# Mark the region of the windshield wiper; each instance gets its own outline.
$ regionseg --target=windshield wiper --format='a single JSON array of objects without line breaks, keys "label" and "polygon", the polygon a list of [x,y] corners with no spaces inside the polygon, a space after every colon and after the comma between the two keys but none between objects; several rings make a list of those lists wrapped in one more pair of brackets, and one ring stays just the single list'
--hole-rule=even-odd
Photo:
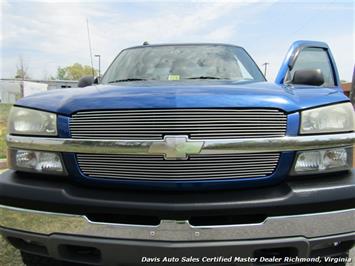
[{"label": "windshield wiper", "polygon": [[121,79],[108,82],[109,83],[115,83],[122,82],[137,81],[144,81],[147,79],[135,78],[129,78],[125,79]]},{"label": "windshield wiper", "polygon": [[209,76],[200,76],[198,77],[190,77],[185,79],[223,79],[219,77]]}]

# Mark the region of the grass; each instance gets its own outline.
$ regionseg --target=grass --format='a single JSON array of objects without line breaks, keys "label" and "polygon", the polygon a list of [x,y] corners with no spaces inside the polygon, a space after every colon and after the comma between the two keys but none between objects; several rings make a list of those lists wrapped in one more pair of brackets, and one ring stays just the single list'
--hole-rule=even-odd
[{"label": "grass", "polygon": [[[3,266],[21,266],[25,265],[23,264],[21,259],[20,252],[13,247],[1,236],[0,237],[0,265]],[[0,174],[4,171],[6,170],[0,170]]]},{"label": "grass", "polygon": [[20,252],[14,248],[6,241],[0,236],[0,265],[3,266],[21,266],[25,265],[23,264],[21,259]]},{"label": "grass", "polygon": [[11,107],[12,107],[12,104],[10,104],[0,103],[0,121],[3,121],[7,122],[7,118]]},{"label": "grass", "polygon": [[[24,266],[21,259],[20,252],[13,247],[0,235],[0,266]],[[6,144],[5,139],[7,132],[7,123],[9,112],[11,108],[12,104],[0,104],[0,159],[6,158]],[[4,170],[0,169],[0,173]]]},{"label": "grass", "polygon": [[12,105],[10,104],[0,104],[0,159],[2,159],[6,158],[6,152],[7,154],[6,148],[6,144],[5,139],[7,132],[7,122],[10,109]]}]

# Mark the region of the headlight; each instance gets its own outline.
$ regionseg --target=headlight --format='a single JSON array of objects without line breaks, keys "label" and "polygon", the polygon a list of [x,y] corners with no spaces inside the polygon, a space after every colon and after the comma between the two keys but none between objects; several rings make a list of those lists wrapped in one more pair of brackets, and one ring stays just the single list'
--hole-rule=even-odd
[{"label": "headlight", "polygon": [[27,150],[9,150],[9,159],[10,167],[13,169],[29,172],[44,173],[48,174],[63,175],[66,173],[63,165],[61,157],[59,153],[51,152],[47,152]]},{"label": "headlight", "polygon": [[336,133],[337,132],[347,132],[354,131],[355,119],[354,111],[353,107],[351,103],[343,103],[324,107],[322,107],[304,111],[301,112],[301,126],[300,133],[303,134]]},{"label": "headlight", "polygon": [[12,107],[9,117],[9,134],[30,135],[55,136],[57,135],[57,118],[56,114],[26,108],[16,107]]},{"label": "headlight", "polygon": [[352,150],[351,146],[346,148],[334,148],[318,150],[304,151],[297,153],[296,160],[292,172],[290,172],[294,175],[296,175],[303,174],[301,175],[310,174],[325,173],[329,172],[342,171],[351,169],[352,165]]}]

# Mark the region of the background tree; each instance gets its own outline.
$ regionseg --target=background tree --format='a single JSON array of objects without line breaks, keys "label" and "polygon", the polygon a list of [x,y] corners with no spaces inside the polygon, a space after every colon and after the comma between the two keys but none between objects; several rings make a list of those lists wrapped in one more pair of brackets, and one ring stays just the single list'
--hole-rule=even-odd
[{"label": "background tree", "polygon": [[65,76],[66,72],[65,68],[58,67],[57,70],[57,74],[56,79],[63,80],[67,79],[66,78]]},{"label": "background tree", "polygon": [[26,66],[22,57],[21,55],[19,58],[19,62],[16,67],[16,71],[15,78],[18,79],[24,80],[26,79],[30,79],[29,75],[28,74],[28,66]]},{"label": "background tree", "polygon": [[91,66],[86,65],[82,65],[78,63],[73,63],[75,64],[65,67],[59,67],[57,68],[57,72],[56,79],[63,80],[78,80],[82,77],[85,76],[97,76],[97,70],[92,68]]}]

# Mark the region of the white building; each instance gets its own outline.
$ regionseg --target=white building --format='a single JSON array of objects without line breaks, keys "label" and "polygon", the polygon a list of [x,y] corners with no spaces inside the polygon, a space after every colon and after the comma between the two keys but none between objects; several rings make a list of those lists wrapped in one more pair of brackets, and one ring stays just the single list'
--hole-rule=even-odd
[{"label": "white building", "polygon": [[0,103],[14,103],[22,97],[28,96],[32,94],[43,92],[54,89],[71,88],[77,87],[77,81],[69,80],[24,80],[24,81],[16,79],[0,79]]}]

